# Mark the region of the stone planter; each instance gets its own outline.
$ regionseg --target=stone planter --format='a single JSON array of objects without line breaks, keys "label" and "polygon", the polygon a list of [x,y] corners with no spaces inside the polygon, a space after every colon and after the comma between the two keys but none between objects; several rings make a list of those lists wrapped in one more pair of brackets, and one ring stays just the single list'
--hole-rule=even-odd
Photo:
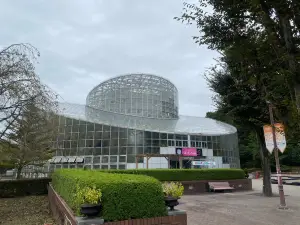
[{"label": "stone planter", "polygon": [[101,210],[101,204],[82,204],[80,207],[80,213],[85,216],[89,218],[94,217],[98,215],[99,215],[99,214]]}]

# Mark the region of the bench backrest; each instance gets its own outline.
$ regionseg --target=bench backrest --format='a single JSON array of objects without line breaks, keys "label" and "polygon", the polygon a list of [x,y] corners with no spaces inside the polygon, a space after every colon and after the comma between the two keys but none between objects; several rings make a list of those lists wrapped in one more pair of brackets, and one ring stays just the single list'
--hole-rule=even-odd
[{"label": "bench backrest", "polygon": [[230,187],[229,183],[227,182],[209,182],[209,184],[208,182],[209,186],[216,187]]}]

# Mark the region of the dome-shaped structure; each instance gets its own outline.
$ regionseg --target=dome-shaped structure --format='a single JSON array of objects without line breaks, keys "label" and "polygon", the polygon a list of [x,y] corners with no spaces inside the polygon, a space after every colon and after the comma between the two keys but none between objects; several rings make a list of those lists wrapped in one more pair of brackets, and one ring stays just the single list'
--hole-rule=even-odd
[{"label": "dome-shaped structure", "polygon": [[178,118],[178,92],[176,87],[168,80],[158,76],[147,74],[129,74],[116,77],[103,82],[94,88],[88,95],[86,101],[86,105],[93,108],[111,112],[144,117],[151,118],[168,118],[173,119]]}]

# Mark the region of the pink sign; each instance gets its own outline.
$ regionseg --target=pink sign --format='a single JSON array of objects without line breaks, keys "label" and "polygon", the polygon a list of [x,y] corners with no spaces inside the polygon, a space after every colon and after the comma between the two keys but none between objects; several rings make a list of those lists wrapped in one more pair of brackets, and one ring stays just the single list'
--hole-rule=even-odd
[{"label": "pink sign", "polygon": [[197,149],[195,148],[182,148],[182,155],[185,156],[197,156]]}]

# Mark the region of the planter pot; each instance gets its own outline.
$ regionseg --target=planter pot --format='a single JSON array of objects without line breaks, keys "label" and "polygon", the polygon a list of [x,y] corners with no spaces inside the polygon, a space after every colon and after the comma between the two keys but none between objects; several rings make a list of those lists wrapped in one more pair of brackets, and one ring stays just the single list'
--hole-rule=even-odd
[{"label": "planter pot", "polygon": [[101,209],[101,204],[82,204],[80,207],[80,213],[87,217],[94,217],[98,215],[100,213]]},{"label": "planter pot", "polygon": [[175,206],[177,206],[179,204],[178,199],[179,198],[169,197],[170,196],[164,198],[165,202],[165,205],[170,208],[171,211],[173,211]]}]

